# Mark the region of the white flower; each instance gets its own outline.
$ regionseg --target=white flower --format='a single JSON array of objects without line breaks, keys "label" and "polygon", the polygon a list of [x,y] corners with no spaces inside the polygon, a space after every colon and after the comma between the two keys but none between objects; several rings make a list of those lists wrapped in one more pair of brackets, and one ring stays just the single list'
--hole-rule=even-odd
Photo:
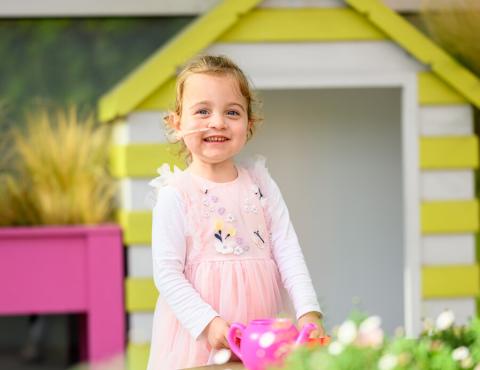
[{"label": "white flower", "polygon": [[230,223],[233,223],[235,221],[235,217],[231,214],[228,214],[226,217],[226,221]]},{"label": "white flower", "polygon": [[231,356],[231,351],[227,349],[219,349],[221,350],[216,350],[213,355],[213,363],[218,365],[222,365],[226,363],[230,360]]},{"label": "white flower", "polygon": [[347,320],[339,327],[337,335],[338,336],[338,340],[343,344],[347,345],[351,343],[356,339],[357,335],[357,330],[356,326],[354,322],[350,320]]},{"label": "white flower", "polygon": [[379,361],[378,366],[380,370],[390,370],[396,367],[398,361],[396,356],[392,354],[386,354],[381,357]]},{"label": "white flower", "polygon": [[468,358],[470,354],[468,348],[464,346],[463,346],[456,348],[452,353],[452,358],[456,361],[462,361]]},{"label": "white flower", "polygon": [[455,320],[455,318],[454,313],[450,310],[444,310],[438,317],[436,321],[436,328],[441,331],[450,328],[453,324]]},{"label": "white flower", "polygon": [[359,328],[359,332],[367,334],[371,332],[375,331],[380,328],[381,324],[381,318],[378,316],[370,316],[361,323]]},{"label": "white flower", "polygon": [[383,343],[384,335],[383,331],[380,326],[381,325],[381,321],[380,317],[376,316],[371,316],[364,320],[360,325],[357,339],[355,340],[355,344],[365,347],[378,347]]},{"label": "white flower", "polygon": [[344,345],[341,343],[337,341],[333,341],[328,347],[328,351],[330,354],[335,356],[340,354],[343,350],[344,349]]}]

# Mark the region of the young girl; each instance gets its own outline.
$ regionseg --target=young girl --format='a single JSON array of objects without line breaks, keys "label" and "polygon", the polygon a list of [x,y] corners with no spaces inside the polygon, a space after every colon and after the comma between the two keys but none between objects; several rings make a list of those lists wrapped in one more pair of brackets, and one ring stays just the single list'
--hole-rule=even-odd
[{"label": "young girl", "polygon": [[159,171],[161,176],[151,182],[158,189],[156,205],[153,210],[152,248],[155,285],[160,293],[155,312],[148,370],[170,370],[205,365],[209,362],[211,350],[229,348],[226,338],[231,322],[247,323],[254,319],[273,318],[287,309],[285,290],[293,303],[299,329],[312,321],[320,326],[315,336],[323,335],[320,307],[294,230],[290,222],[288,211],[277,185],[270,176],[261,158],[246,166],[235,165],[234,158],[243,148],[253,133],[257,119],[252,109],[253,98],[248,81],[242,71],[231,60],[221,56],[203,56],[189,63],[177,77],[175,111],[165,120],[184,144],[190,159],[188,168],[183,172],[177,169],[172,173],[166,164]]}]

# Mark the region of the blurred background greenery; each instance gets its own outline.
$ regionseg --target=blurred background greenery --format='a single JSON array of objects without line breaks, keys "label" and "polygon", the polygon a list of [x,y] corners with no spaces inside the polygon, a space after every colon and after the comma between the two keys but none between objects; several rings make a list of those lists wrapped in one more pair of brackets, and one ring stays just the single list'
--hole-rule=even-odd
[{"label": "blurred background greenery", "polygon": [[4,132],[7,127],[22,125],[24,114],[39,104],[66,106],[73,103],[86,111],[94,109],[98,98],[112,87],[181,29],[195,18],[185,16],[180,17],[105,18],[35,19],[0,19],[0,98],[0,132]]}]

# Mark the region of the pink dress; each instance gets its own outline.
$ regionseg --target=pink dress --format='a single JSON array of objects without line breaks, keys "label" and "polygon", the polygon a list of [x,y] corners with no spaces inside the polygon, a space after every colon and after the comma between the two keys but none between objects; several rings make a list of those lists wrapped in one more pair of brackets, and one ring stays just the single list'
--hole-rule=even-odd
[{"label": "pink dress", "polygon": [[[223,183],[212,182],[185,171],[176,170],[172,174],[167,166],[160,169],[161,176],[153,182],[159,188],[166,186],[173,188],[180,196],[182,203],[182,211],[185,219],[184,228],[185,255],[182,268],[186,280],[199,294],[200,298],[210,306],[220,316],[228,322],[238,322],[246,324],[253,319],[277,317],[291,311],[276,261],[272,252],[269,220],[264,211],[266,196],[262,192],[263,183],[268,175],[264,166],[258,164],[250,168],[238,167],[238,176],[234,181]],[[148,370],[171,370],[206,365],[211,351],[204,333],[195,338],[179,321],[172,308],[175,303],[166,301],[160,292],[155,311]],[[156,261],[154,252],[154,269],[161,270],[162,266],[155,266]]]}]

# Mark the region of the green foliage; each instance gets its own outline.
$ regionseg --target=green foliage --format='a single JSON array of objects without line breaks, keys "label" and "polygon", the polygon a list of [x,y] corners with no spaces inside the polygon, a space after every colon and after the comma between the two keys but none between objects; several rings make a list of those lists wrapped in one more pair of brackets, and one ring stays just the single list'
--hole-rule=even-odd
[{"label": "green foliage", "polygon": [[478,75],[480,75],[480,8],[478,0],[422,0],[421,17],[426,26],[428,32],[435,41],[446,50],[457,58],[468,68]]},{"label": "green foliage", "polygon": [[[290,354],[281,370],[398,370],[480,370],[480,319],[473,318],[467,326],[453,326],[453,315],[452,311],[446,311],[438,317],[435,328],[432,324],[427,324],[424,331],[418,338],[410,338],[398,333],[394,338],[369,345],[364,345],[370,341],[364,339],[373,336],[377,338],[379,327],[372,324],[372,319],[368,325],[363,325],[369,318],[359,322],[354,319],[348,320],[350,324],[345,323],[340,326],[331,344],[327,347],[302,347]],[[345,330],[348,326],[351,330],[351,322],[356,322],[356,331]],[[358,318],[358,313],[353,316]]]},{"label": "green foliage", "polygon": [[95,19],[91,18],[61,19],[4,19],[0,21],[0,94],[4,103],[8,109],[8,115],[0,124],[3,128],[21,124],[24,113],[33,109],[37,103],[65,106],[72,103],[89,111],[95,108],[98,98],[116,84],[191,21],[192,17],[145,18],[111,18]]}]

